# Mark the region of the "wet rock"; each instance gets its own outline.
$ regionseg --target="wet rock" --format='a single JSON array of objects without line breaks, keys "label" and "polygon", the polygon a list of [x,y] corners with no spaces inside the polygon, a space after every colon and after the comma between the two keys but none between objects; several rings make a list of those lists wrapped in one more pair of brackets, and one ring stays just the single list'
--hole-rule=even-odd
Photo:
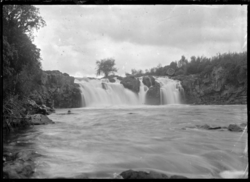
[{"label": "wet rock", "polygon": [[4,173],[6,178],[15,179],[25,178],[29,178],[34,172],[35,165],[33,161],[29,161],[29,162],[18,159],[19,160],[17,160],[13,162],[9,162],[5,163],[4,167],[3,168],[3,173]]},{"label": "wet rock", "polygon": [[210,130],[220,130],[221,131],[229,129],[227,128],[229,127],[222,126],[218,126],[210,125],[212,126],[205,124],[203,125],[198,125],[192,126],[188,126],[184,128],[181,129],[185,130],[187,128],[195,129],[195,128],[199,129]]},{"label": "wet rock", "polygon": [[220,126],[210,126],[206,124],[202,125],[196,125],[197,128],[211,130],[222,129],[222,127]]},{"label": "wet rock", "polygon": [[3,158],[4,162],[11,161],[11,160],[15,160],[16,156],[14,155],[13,154],[13,153],[8,152],[4,152],[3,154]]},{"label": "wet rock", "polygon": [[234,132],[242,132],[243,130],[241,127],[236,124],[231,124],[228,126],[228,130]]},{"label": "wet rock", "polygon": [[40,156],[42,156],[34,151],[29,151],[25,150],[27,151],[22,151],[15,153],[17,154],[12,155],[12,160],[6,162],[3,166],[3,170],[4,178],[16,179],[29,178],[31,177],[34,172],[35,167],[35,163],[34,162],[35,158]]},{"label": "wet rock", "polygon": [[120,83],[126,88],[129,89],[134,92],[137,93],[139,92],[140,88],[140,80],[139,82],[138,78],[136,78],[133,76],[127,76],[129,77],[125,77]]},{"label": "wet rock", "polygon": [[187,177],[179,175],[174,175],[170,176],[170,179],[189,179]]},{"label": "wet rock", "polygon": [[39,114],[36,114],[32,115],[28,115],[27,118],[29,120],[31,124],[36,125],[41,125],[50,124],[54,124],[54,122],[45,115]]},{"label": "wet rock", "polygon": [[27,151],[21,151],[15,154],[15,159],[20,159],[24,161],[32,160],[37,157],[39,157],[42,155],[37,153],[38,152],[33,151],[29,151],[25,150]]},{"label": "wet rock", "polygon": [[149,89],[146,94],[146,104],[151,105],[159,105],[161,104],[160,89],[160,84],[157,82],[155,82],[155,85],[149,88]]},{"label": "wet rock", "polygon": [[169,177],[167,175],[160,173],[152,171],[148,172],[142,171],[138,171],[128,170],[123,172],[119,175],[123,177],[123,179],[168,179]]},{"label": "wet rock", "polygon": [[246,127],[247,125],[247,123],[241,123],[240,126],[242,127]]},{"label": "wet rock", "polygon": [[143,77],[142,81],[144,85],[146,85],[149,89],[150,87],[155,85],[155,78],[151,76],[143,76]]}]

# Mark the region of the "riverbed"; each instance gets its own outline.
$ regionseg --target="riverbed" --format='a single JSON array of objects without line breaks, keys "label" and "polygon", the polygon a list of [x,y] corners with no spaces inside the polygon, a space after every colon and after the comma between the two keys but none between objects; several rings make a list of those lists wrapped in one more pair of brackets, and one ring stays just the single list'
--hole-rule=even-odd
[{"label": "riverbed", "polygon": [[73,178],[113,178],[123,171],[130,169],[147,171],[151,170],[167,174],[183,175],[189,178],[221,178],[220,173],[224,171],[244,171],[248,163],[248,155],[244,153],[248,137],[248,132],[231,132],[227,130],[206,130],[191,128],[192,126],[205,124],[223,126],[227,126],[230,124],[239,124],[247,122],[247,109],[246,105],[187,105],[177,104],[175,105],[151,106],[121,106],[89,107],[70,109],[72,114],[67,114],[68,109],[57,109],[56,112],[48,116],[56,124],[33,126],[17,135],[12,135],[4,143],[4,151],[17,151],[33,150],[42,155],[35,159],[36,169],[32,178],[54,178],[58,177]]}]

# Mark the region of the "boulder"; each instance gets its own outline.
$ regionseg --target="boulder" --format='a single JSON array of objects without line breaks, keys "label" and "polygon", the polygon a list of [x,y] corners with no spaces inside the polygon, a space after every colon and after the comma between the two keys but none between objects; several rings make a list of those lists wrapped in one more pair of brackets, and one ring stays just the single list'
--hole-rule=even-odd
[{"label": "boulder", "polygon": [[187,179],[187,177],[179,175],[175,175],[169,176],[163,173],[161,173],[153,171],[146,172],[144,171],[138,171],[128,170],[123,172],[119,175],[124,179]]},{"label": "boulder", "polygon": [[119,175],[123,177],[123,179],[168,179],[169,177],[167,175],[159,173],[152,171],[148,172],[142,171],[138,171],[128,170],[123,172]]},{"label": "boulder", "polygon": [[150,87],[155,85],[155,78],[151,76],[143,76],[143,77],[142,81],[144,85],[146,85],[149,89]]},{"label": "boulder", "polygon": [[228,126],[228,130],[234,132],[242,132],[243,130],[241,127],[236,124],[231,124]]},{"label": "boulder", "polygon": [[211,130],[221,129],[224,127],[218,126],[210,126],[206,124],[202,125],[196,125],[197,128]]},{"label": "boulder", "polygon": [[146,104],[151,105],[160,105],[161,103],[160,88],[160,84],[157,82],[155,82],[154,86],[151,86],[147,92],[146,95]]},{"label": "boulder", "polygon": [[135,76],[127,76],[129,77],[125,77],[120,83],[126,88],[129,89],[134,92],[137,93],[140,91],[140,83],[139,79],[134,77]]},{"label": "boulder", "polygon": [[189,179],[187,177],[180,175],[174,175],[170,176],[170,179]]},{"label": "boulder", "polygon": [[35,114],[33,115],[29,115],[25,117],[30,121],[31,124],[36,125],[41,125],[50,124],[54,124],[54,122],[45,115],[39,114]]},{"label": "boulder", "polygon": [[35,157],[39,157],[40,155],[33,151],[22,151],[15,154],[15,159],[11,161],[4,163],[3,168],[3,177],[6,179],[17,179],[30,178],[34,172],[35,166],[34,159]]}]

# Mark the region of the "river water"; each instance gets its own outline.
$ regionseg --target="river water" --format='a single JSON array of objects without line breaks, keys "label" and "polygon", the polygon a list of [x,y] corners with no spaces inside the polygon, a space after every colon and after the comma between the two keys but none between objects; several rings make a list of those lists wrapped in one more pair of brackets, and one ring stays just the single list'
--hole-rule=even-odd
[{"label": "river water", "polygon": [[72,114],[66,114],[69,109],[57,109],[55,113],[49,115],[49,118],[56,122],[55,124],[34,126],[16,136],[12,135],[7,143],[4,144],[4,149],[9,151],[34,150],[42,156],[36,158],[36,171],[32,178],[52,178],[56,177],[77,178],[112,178],[117,174],[129,169],[146,171],[150,170],[157,171],[167,174],[176,174],[183,175],[189,178],[221,178],[220,173],[224,171],[244,171],[248,163],[248,156],[244,152],[248,136],[248,133],[213,130],[192,129],[188,129],[188,126],[194,126],[197,124],[204,124],[226,126],[233,123],[240,124],[247,121],[247,107],[243,105],[179,105],[145,106],[93,107],[95,108],[88,107],[71,109]]}]

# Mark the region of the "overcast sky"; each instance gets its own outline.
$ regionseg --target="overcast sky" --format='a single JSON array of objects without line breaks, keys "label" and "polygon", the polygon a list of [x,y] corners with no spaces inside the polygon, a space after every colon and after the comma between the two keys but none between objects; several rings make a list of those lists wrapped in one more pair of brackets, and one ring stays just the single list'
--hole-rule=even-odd
[{"label": "overcast sky", "polygon": [[96,61],[106,58],[114,58],[118,70],[118,74],[123,76],[125,72],[131,73],[131,69],[149,69],[160,64],[164,66],[169,64],[173,61],[179,60],[183,54],[189,61],[191,56],[202,56],[211,57],[218,53],[233,52],[242,52],[246,38],[247,28],[247,6],[235,5],[220,5],[216,6],[208,5],[191,5],[187,6],[173,5],[134,5],[130,6],[126,5],[121,6],[107,5],[88,6],[88,5],[43,5],[37,6],[40,10],[40,14],[46,22],[47,26],[40,29],[36,34],[34,43],[41,49],[42,67],[43,70],[58,70],[69,74],[73,76],[96,76]]}]

